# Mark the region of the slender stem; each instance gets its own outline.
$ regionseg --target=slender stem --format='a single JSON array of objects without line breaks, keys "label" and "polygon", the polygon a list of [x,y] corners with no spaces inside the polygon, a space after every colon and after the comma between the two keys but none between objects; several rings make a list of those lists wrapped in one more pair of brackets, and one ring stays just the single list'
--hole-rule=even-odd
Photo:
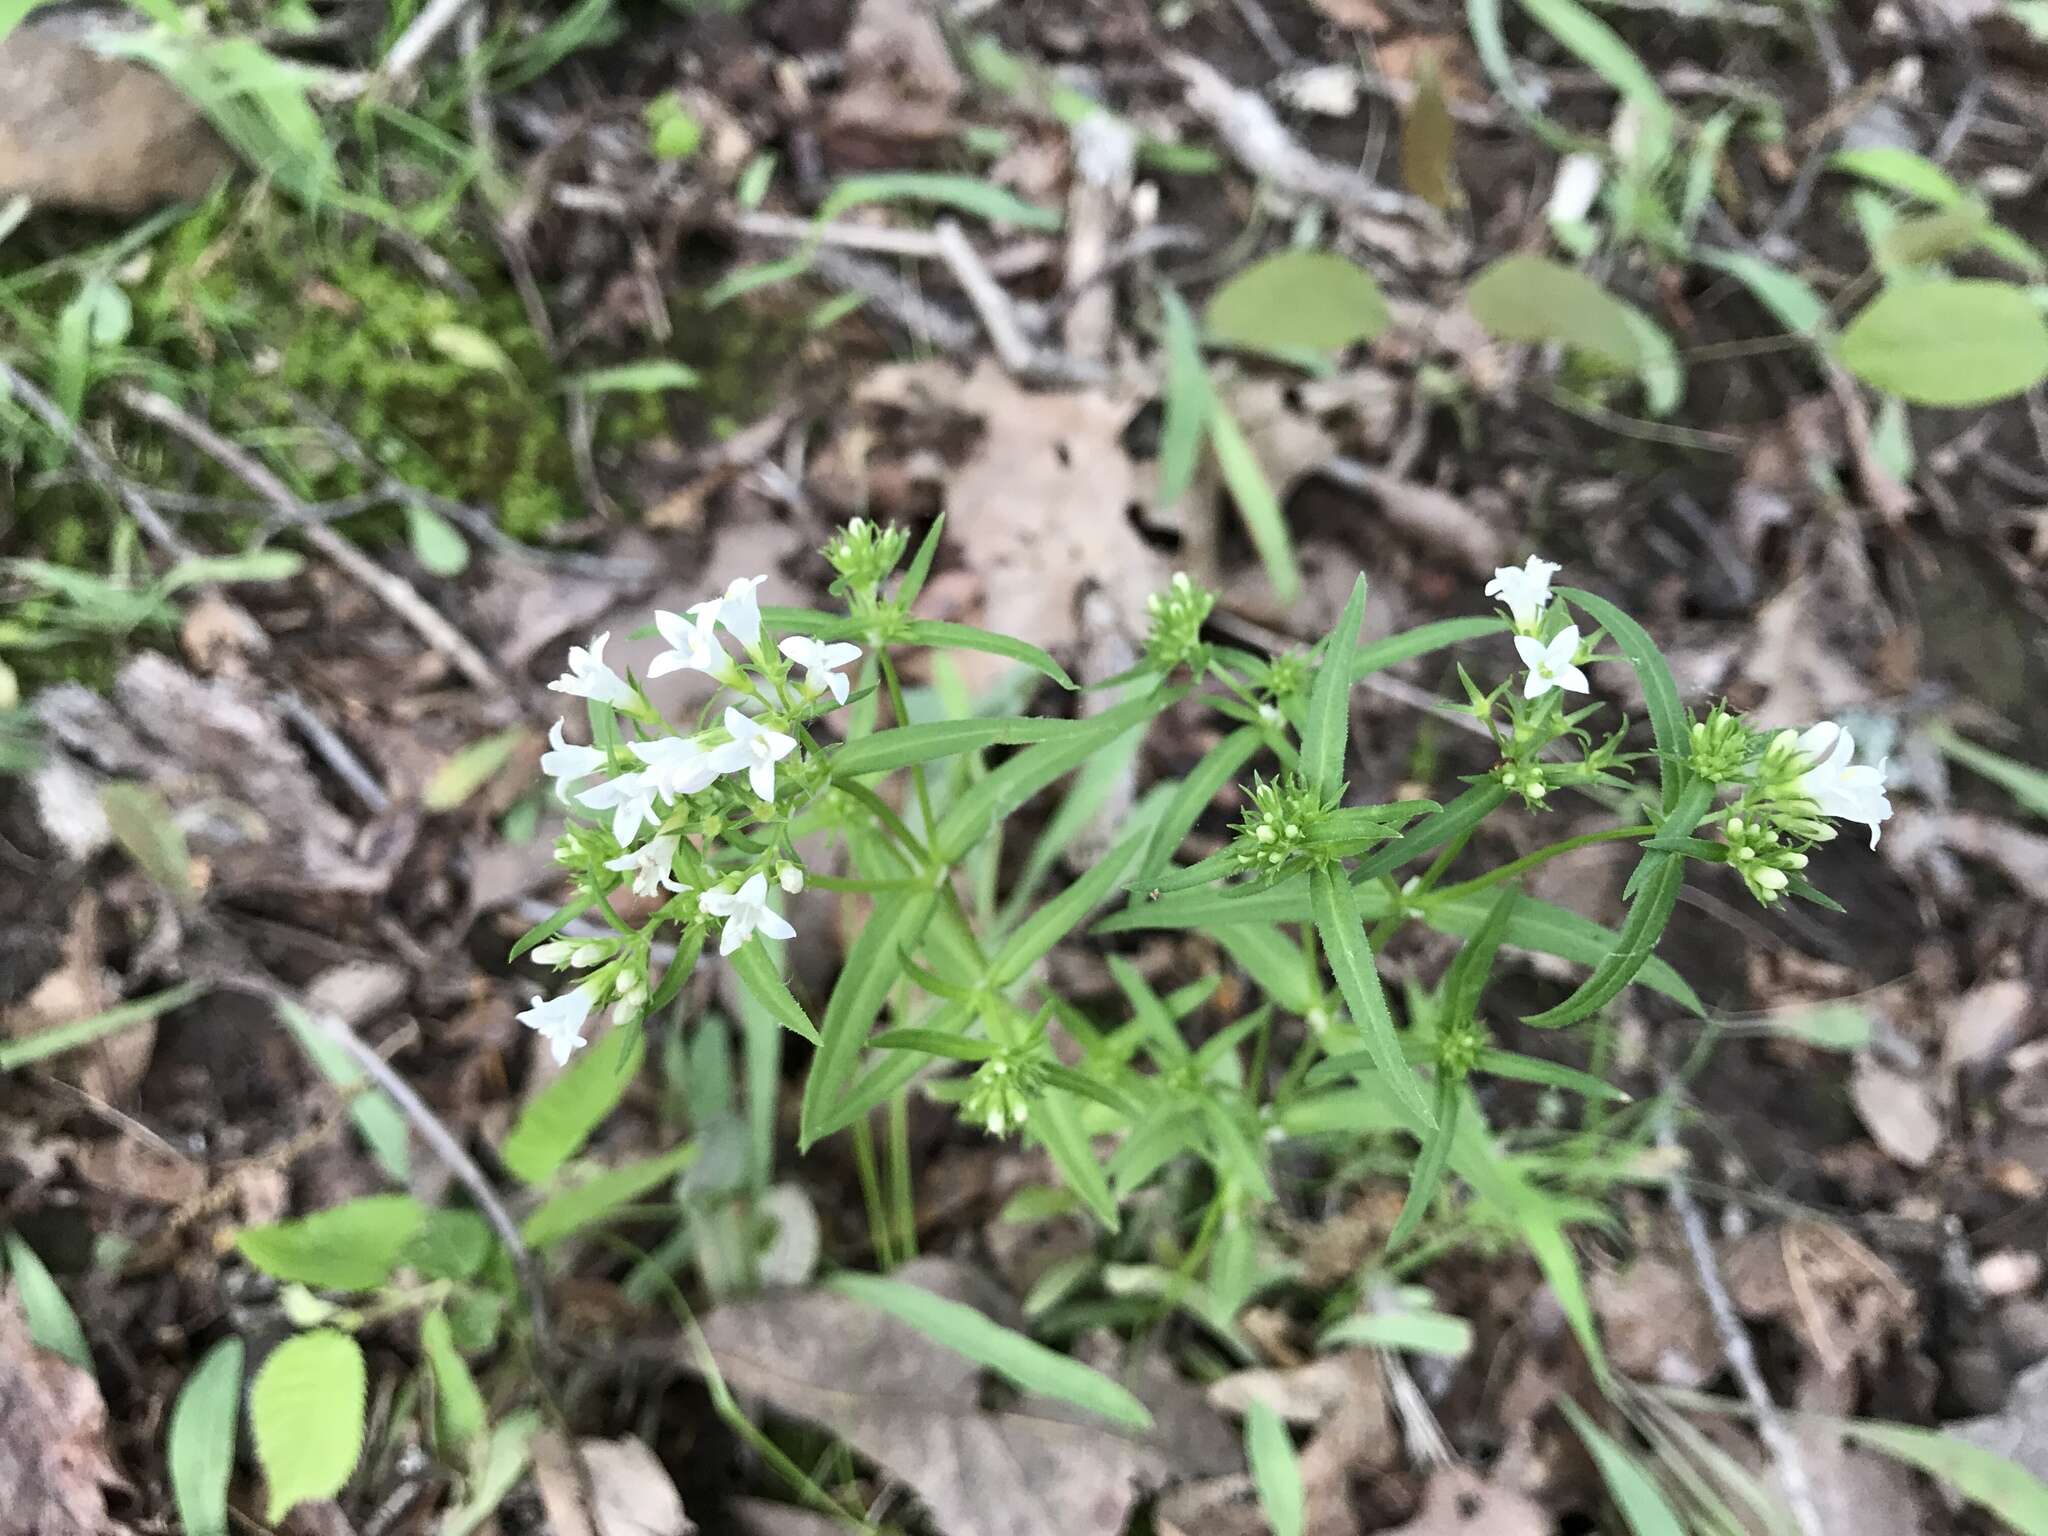
[{"label": "slender stem", "polygon": [[1447,901],[1474,893],[1515,877],[1556,857],[1592,845],[1654,836],[1658,829],[1648,825],[1636,825],[1575,836],[1535,851],[1474,879],[1430,893],[1427,899],[1432,903]]},{"label": "slender stem", "polygon": [[857,1173],[865,1206],[871,1241],[878,1265],[885,1271],[896,1267],[894,1245],[878,1171],[873,1135],[868,1116],[863,1116],[851,1125]]},{"label": "slender stem", "polygon": [[[878,651],[880,670],[893,712],[899,726],[908,726],[911,722],[899,677],[890,656],[884,651]],[[912,776],[924,828],[928,834],[937,824],[924,767],[922,763],[912,764]]]},{"label": "slender stem", "polygon": [[892,1095],[888,1103],[889,1169],[891,1176],[891,1193],[897,1226],[896,1239],[898,1251],[906,1261],[917,1256],[916,1225],[908,1119],[908,1092],[904,1090]]}]

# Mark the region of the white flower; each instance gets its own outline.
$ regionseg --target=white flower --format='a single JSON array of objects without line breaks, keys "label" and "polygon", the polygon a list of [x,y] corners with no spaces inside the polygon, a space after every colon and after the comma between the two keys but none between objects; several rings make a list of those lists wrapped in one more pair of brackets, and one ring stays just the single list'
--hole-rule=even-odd
[{"label": "white flower", "polygon": [[628,705],[633,699],[633,690],[603,660],[603,652],[609,638],[609,631],[596,636],[588,648],[571,647],[568,658],[569,671],[546,686],[552,690],[616,706]]},{"label": "white flower", "polygon": [[790,661],[806,670],[805,687],[811,694],[828,690],[838,704],[844,705],[848,699],[849,681],[840,670],[862,656],[861,647],[848,643],[828,643],[808,636],[790,636],[780,642],[780,653]]},{"label": "white flower", "polygon": [[587,984],[545,1002],[539,995],[532,996],[530,1009],[517,1014],[519,1020],[536,1031],[549,1043],[553,1057],[558,1064],[566,1063],[573,1051],[586,1043],[581,1030],[591,1010],[599,1001],[591,986]]},{"label": "white flower", "polygon": [[1586,674],[1574,663],[1581,639],[1576,625],[1568,625],[1546,644],[1526,635],[1517,635],[1514,640],[1517,653],[1530,670],[1525,687],[1525,697],[1534,700],[1555,689],[1578,693],[1590,692]]},{"label": "white flower", "polygon": [[732,686],[740,677],[739,669],[715,635],[716,613],[698,611],[707,605],[699,605],[691,612],[699,614],[694,622],[672,612],[658,609],[655,614],[656,627],[672,649],[658,654],[648,666],[648,677],[653,678],[684,669],[706,673],[727,686]]},{"label": "white flower", "polygon": [[745,881],[737,892],[714,890],[704,892],[699,899],[700,912],[724,919],[719,948],[721,956],[729,956],[757,931],[769,938],[781,941],[793,937],[795,931],[790,924],[767,906],[767,883],[764,873],[756,872]]},{"label": "white flower", "polygon": [[565,721],[558,719],[550,731],[548,738],[551,749],[540,758],[541,771],[555,779],[555,792],[558,798],[567,800],[570,785],[604,769],[608,760],[607,752],[597,748],[570,743],[564,738]]},{"label": "white flower", "polygon": [[758,604],[757,589],[767,578],[763,575],[750,578],[736,578],[729,584],[721,597],[693,605],[688,612],[699,616],[702,624],[720,623],[750,650],[759,644],[761,618]]},{"label": "white flower", "polygon": [[723,771],[714,765],[711,754],[694,737],[666,737],[652,741],[632,743],[631,750],[647,767],[645,776],[665,802],[696,794],[709,787]]},{"label": "white flower", "polygon": [[1821,722],[1801,734],[1797,744],[1802,755],[1815,763],[1797,782],[1798,790],[1815,801],[1824,816],[1864,824],[1870,829],[1872,849],[1878,845],[1881,824],[1893,814],[1885,786],[1886,762],[1875,765],[1851,765],[1855,745],[1849,732],[1833,722]]},{"label": "white flower", "polygon": [[1576,223],[1584,220],[1591,209],[1605,178],[1605,167],[1599,156],[1580,152],[1567,155],[1560,163],[1545,213],[1553,223]]},{"label": "white flower", "polygon": [[782,890],[787,894],[796,895],[805,888],[805,874],[802,868],[792,863],[785,862],[777,867],[777,880]]},{"label": "white flower", "polygon": [[764,801],[773,801],[775,792],[775,764],[795,750],[797,744],[794,738],[772,730],[728,705],[724,717],[724,723],[733,740],[714,749],[710,756],[711,764],[719,774],[747,771],[755,796]]},{"label": "white flower", "polygon": [[614,838],[622,847],[630,845],[642,822],[658,820],[653,811],[656,788],[650,775],[645,773],[627,773],[583,791],[576,797],[577,802],[593,810],[609,810],[613,811],[612,832]]},{"label": "white flower", "polygon": [[1532,555],[1522,567],[1502,567],[1495,570],[1493,578],[1484,589],[1485,595],[1500,599],[1509,609],[1518,631],[1533,634],[1551,598],[1550,581],[1561,566]]},{"label": "white flower", "polygon": [[684,888],[672,878],[672,863],[680,842],[679,834],[671,833],[655,837],[638,849],[629,851],[607,862],[605,868],[633,874],[631,889],[639,897],[653,897],[661,890],[678,893]]}]

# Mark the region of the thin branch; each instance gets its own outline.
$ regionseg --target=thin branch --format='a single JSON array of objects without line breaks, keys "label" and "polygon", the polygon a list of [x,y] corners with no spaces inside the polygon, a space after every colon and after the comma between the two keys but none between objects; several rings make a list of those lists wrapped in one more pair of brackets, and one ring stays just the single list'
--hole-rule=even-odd
[{"label": "thin branch", "polygon": [[1018,377],[1074,382],[1104,377],[1102,368],[1037,346],[1026,335],[1014,305],[954,220],[945,219],[936,224],[935,235],[941,254],[982,323],[997,356],[1006,370]]},{"label": "thin branch", "polygon": [[431,0],[405,30],[386,55],[375,76],[376,85],[387,91],[406,82],[447,30],[475,0]]}]

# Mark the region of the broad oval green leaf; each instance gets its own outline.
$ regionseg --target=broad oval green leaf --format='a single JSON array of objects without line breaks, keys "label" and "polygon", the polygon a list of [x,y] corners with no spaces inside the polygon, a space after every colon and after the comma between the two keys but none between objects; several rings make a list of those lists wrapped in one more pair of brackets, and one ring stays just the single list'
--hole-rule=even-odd
[{"label": "broad oval green leaf", "polygon": [[460,531],[443,515],[423,502],[412,500],[405,503],[408,538],[414,555],[424,569],[434,575],[446,578],[458,575],[468,567],[471,549]]},{"label": "broad oval green leaf", "polygon": [[1517,342],[1557,342],[1633,374],[1641,369],[1646,360],[1640,336],[1627,306],[1585,273],[1548,258],[1520,252],[1492,263],[1467,288],[1466,301],[1476,319],[1493,335]]},{"label": "broad oval green leaf", "polygon": [[368,1373],[361,1349],[352,1337],[336,1330],[322,1329],[297,1335],[275,1348],[258,1372],[251,1390],[249,1411],[257,1458],[269,1485],[266,1519],[275,1524],[300,1503],[331,1498],[341,1491],[354,1471],[362,1449]]},{"label": "broad oval green leaf", "polygon": [[323,1289],[360,1291],[384,1285],[427,1218],[426,1209],[410,1196],[393,1194],[364,1197],[300,1219],[241,1230],[235,1245],[252,1265],[273,1277]]},{"label": "broad oval green leaf", "polygon": [[1955,408],[1978,406],[2019,395],[2048,378],[2048,319],[2020,286],[1985,279],[1918,282],[1888,290],[1860,311],[1842,332],[1836,351],[1841,363],[1861,381],[1920,405]]},{"label": "broad oval green leaf", "polygon": [[234,1462],[246,1346],[240,1338],[232,1337],[220,1341],[205,1355],[179,1391],[168,1425],[166,1458],[173,1499],[185,1536],[228,1536],[228,1490]]},{"label": "broad oval green leaf", "polygon": [[620,1101],[636,1077],[645,1054],[645,1032],[637,1026],[614,1026],[538,1093],[527,1105],[501,1148],[501,1158],[512,1174],[532,1185],[553,1177]]},{"label": "broad oval green leaf", "polygon": [[5,1236],[5,1248],[16,1291],[34,1343],[61,1356],[90,1374],[94,1368],[89,1346],[79,1319],[53,1275],[30,1246],[18,1234],[10,1231]]},{"label": "broad oval green leaf", "polygon": [[1371,274],[1347,257],[1328,251],[1289,249],[1247,266],[1212,295],[1204,310],[1204,324],[1212,340],[1264,352],[1284,351],[1332,353],[1383,334],[1392,319],[1384,294]]}]

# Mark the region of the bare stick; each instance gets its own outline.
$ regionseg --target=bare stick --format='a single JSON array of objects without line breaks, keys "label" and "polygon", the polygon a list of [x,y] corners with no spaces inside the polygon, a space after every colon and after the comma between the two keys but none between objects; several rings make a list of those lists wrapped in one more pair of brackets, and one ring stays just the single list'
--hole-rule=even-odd
[{"label": "bare stick", "polygon": [[[1755,1414],[1759,1433],[1779,1468],[1790,1513],[1802,1536],[1826,1536],[1799,1445],[1769,1394],[1749,1338],[1721,1276],[1703,1215],[1676,1167],[1665,1177],[1667,1196],[1679,1220],[1693,1264],[1728,1362]],[[1658,1145],[1668,1150],[1677,1145],[1668,1097],[1656,1129]]]},{"label": "bare stick", "polygon": [[192,416],[166,397],[134,384],[120,386],[118,396],[130,409],[176,433],[243,482],[294,521],[290,531],[382,601],[475,685],[501,700],[511,701],[514,692],[472,642],[400,577],[388,571],[331,528],[308,518],[303,503],[273,471],[208,425]]},{"label": "bare stick", "polygon": [[1037,350],[1024,334],[1008,296],[985,267],[955,220],[942,219],[936,225],[934,235],[939,251],[981,321],[1000,362],[1013,374],[1026,374],[1032,370]]},{"label": "bare stick", "polygon": [[400,36],[386,55],[375,76],[377,85],[387,90],[405,83],[445,32],[475,0],[430,0],[425,7]]},{"label": "bare stick", "polygon": [[260,997],[282,1012],[291,1011],[306,1019],[353,1062],[373,1084],[393,1100],[427,1146],[466,1189],[511,1256],[529,1306],[537,1349],[544,1355],[552,1348],[546,1297],[537,1264],[512,1217],[489,1180],[447,1125],[390,1064],[337,1013],[311,1007],[260,969],[229,970],[215,978],[224,987]]}]

